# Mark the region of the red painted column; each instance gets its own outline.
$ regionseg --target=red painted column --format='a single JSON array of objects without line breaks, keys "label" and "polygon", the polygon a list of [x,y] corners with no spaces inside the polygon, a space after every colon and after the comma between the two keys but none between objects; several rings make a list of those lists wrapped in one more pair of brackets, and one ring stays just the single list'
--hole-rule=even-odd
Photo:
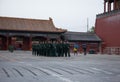
[{"label": "red painted column", "polygon": [[27,50],[29,45],[28,44],[28,37],[24,37],[23,40],[23,50]]},{"label": "red painted column", "polygon": [[6,37],[3,37],[2,40],[2,50],[7,50],[7,41]]},{"label": "red painted column", "polygon": [[24,37],[23,42],[23,50],[31,50],[32,48],[32,37],[31,36],[29,37]]},{"label": "red painted column", "polygon": [[108,5],[107,10],[108,8],[107,12],[109,12],[109,2],[107,2]]},{"label": "red painted column", "polygon": [[0,36],[0,44],[2,44],[2,38]]},{"label": "red painted column", "polygon": [[9,45],[9,36],[7,34],[4,38],[3,36],[2,43],[2,48],[3,50],[7,50]]},{"label": "red painted column", "polygon": [[11,45],[12,40],[11,39],[8,34],[7,36],[6,34],[6,36],[2,38],[2,50],[8,50],[9,45]]},{"label": "red painted column", "polygon": [[111,10],[111,2],[110,4],[110,12]]},{"label": "red painted column", "polygon": [[108,0],[108,12],[112,11],[111,10],[111,4]]},{"label": "red painted column", "polygon": [[29,50],[32,50],[32,36],[30,36],[29,41]]},{"label": "red painted column", "polygon": [[8,49],[9,43],[9,36],[7,34],[6,41],[6,51]]},{"label": "red painted column", "polygon": [[113,10],[114,9],[115,11],[116,7],[116,0],[114,0]]},{"label": "red painted column", "polygon": [[22,49],[25,50],[26,43],[25,42],[26,40],[24,36],[23,41]]},{"label": "red painted column", "polygon": [[104,0],[104,14],[106,11],[106,1]]}]

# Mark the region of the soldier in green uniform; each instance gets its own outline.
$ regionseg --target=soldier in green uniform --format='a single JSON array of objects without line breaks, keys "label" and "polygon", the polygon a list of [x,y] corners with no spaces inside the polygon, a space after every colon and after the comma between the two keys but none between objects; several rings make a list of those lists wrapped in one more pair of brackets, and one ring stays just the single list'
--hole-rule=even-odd
[{"label": "soldier in green uniform", "polygon": [[56,57],[58,57],[58,41],[56,41],[55,46],[56,48],[55,49]]},{"label": "soldier in green uniform", "polygon": [[65,53],[65,42],[63,40],[61,45],[62,47],[62,57],[64,57]]},{"label": "soldier in green uniform", "polygon": [[50,57],[53,57],[54,55],[54,47],[52,42],[50,45],[51,46],[50,51]]},{"label": "soldier in green uniform", "polygon": [[49,56],[49,41],[47,41],[46,44],[46,56]]},{"label": "soldier in green uniform", "polygon": [[40,57],[41,53],[41,44],[42,43],[38,44],[38,54]]},{"label": "soldier in green uniform", "polygon": [[56,42],[54,40],[52,44],[52,50],[51,48],[52,52],[52,56],[54,57],[58,56],[56,54]]},{"label": "soldier in green uniform", "polygon": [[46,47],[47,44],[45,40],[44,45],[44,56],[47,56],[47,45]]},{"label": "soldier in green uniform", "polygon": [[35,43],[34,48],[34,54],[36,57],[37,53],[37,45]]},{"label": "soldier in green uniform", "polygon": [[40,45],[36,45],[36,55],[37,57],[39,53],[39,49],[38,46]]},{"label": "soldier in green uniform", "polygon": [[69,45],[68,40],[65,44],[66,48],[65,49],[65,54],[67,55],[64,55],[70,57],[70,43]]},{"label": "soldier in green uniform", "polygon": [[67,43],[65,41],[64,46],[65,57],[67,57],[67,56],[68,52],[67,54],[68,48]]},{"label": "soldier in green uniform", "polygon": [[60,43],[59,41],[56,45],[57,56],[60,57]]},{"label": "soldier in green uniform", "polygon": [[64,45],[62,41],[60,41],[59,46],[60,51],[59,49],[60,58],[61,57],[65,56],[64,55],[63,45],[64,47]]},{"label": "soldier in green uniform", "polygon": [[42,47],[41,50],[41,55],[44,56],[44,50],[45,52],[44,47],[44,42],[42,42],[41,47]]},{"label": "soldier in green uniform", "polygon": [[52,42],[48,41],[47,46],[47,56],[51,56],[51,49],[50,51],[51,47],[51,43]]},{"label": "soldier in green uniform", "polygon": [[35,55],[35,45],[33,43],[32,48],[32,55]]},{"label": "soldier in green uniform", "polygon": [[37,52],[37,56],[39,56],[39,44],[36,45]]}]

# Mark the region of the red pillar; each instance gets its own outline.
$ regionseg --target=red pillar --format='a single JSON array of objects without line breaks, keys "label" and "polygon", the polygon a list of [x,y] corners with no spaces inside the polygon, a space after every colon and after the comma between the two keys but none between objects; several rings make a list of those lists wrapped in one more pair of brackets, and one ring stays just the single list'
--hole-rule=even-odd
[{"label": "red pillar", "polygon": [[9,36],[7,34],[6,41],[6,51],[8,49],[9,43]]},{"label": "red pillar", "polygon": [[32,36],[30,36],[29,41],[29,50],[32,50]]},{"label": "red pillar", "polygon": [[2,48],[2,50],[8,50],[9,42],[9,36],[7,35],[3,37],[2,38],[1,42]]},{"label": "red pillar", "polygon": [[106,11],[106,1],[104,0],[104,14]]},{"label": "red pillar", "polygon": [[2,38],[0,36],[0,50],[2,50]]},{"label": "red pillar", "polygon": [[110,12],[111,10],[111,2],[110,4]]},{"label": "red pillar", "polygon": [[7,37],[3,37],[2,40],[2,50],[7,50]]},{"label": "red pillar", "polygon": [[114,0],[113,10],[114,9],[115,11],[116,7],[116,0]]},{"label": "red pillar", "polygon": [[23,40],[23,50],[27,50],[28,46],[29,46],[28,43],[28,37],[24,37]]},{"label": "red pillar", "polygon": [[108,12],[112,11],[111,10],[111,4],[108,0]]},{"label": "red pillar", "polygon": [[23,42],[23,50],[31,50],[32,48],[32,37],[24,37]]},{"label": "red pillar", "polygon": [[2,50],[7,50],[9,45],[9,39],[8,35],[7,35],[3,37],[2,40]]}]

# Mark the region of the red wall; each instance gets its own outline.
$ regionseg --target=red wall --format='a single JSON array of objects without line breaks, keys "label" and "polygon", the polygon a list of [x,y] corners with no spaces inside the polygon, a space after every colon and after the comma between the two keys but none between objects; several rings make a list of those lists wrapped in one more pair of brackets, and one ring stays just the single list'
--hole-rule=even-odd
[{"label": "red wall", "polygon": [[120,13],[118,13],[118,14],[110,16],[102,17],[96,19],[95,31],[98,36],[104,41],[106,46],[109,47],[120,47]]}]

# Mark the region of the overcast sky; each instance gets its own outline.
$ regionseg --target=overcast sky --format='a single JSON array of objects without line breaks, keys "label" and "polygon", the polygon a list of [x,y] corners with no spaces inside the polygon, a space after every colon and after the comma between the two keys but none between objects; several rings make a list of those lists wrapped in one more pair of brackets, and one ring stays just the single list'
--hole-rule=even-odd
[{"label": "overcast sky", "polygon": [[89,28],[95,25],[96,14],[101,13],[103,13],[103,0],[0,0],[0,16],[4,16],[24,18],[42,19],[46,19],[48,20],[50,16],[52,18],[55,25],[57,27],[69,30],[69,31],[73,31],[86,32],[87,30],[87,17],[89,21]]}]

